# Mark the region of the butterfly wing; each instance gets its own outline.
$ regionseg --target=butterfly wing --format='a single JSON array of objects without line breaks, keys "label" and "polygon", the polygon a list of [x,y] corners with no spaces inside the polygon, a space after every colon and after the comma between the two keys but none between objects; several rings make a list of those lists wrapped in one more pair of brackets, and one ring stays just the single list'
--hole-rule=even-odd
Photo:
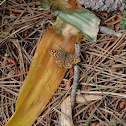
[{"label": "butterfly wing", "polygon": [[50,49],[50,53],[55,59],[55,63],[60,67],[64,67],[65,59],[65,54],[61,51],[59,51],[54,49]]},{"label": "butterfly wing", "polygon": [[55,60],[55,63],[60,67],[64,67],[64,62],[59,59],[60,60]]},{"label": "butterfly wing", "polygon": [[65,68],[70,69],[72,66],[72,64],[78,64],[76,63],[80,62],[80,58],[78,56],[70,54],[68,54],[66,55],[65,64]]}]

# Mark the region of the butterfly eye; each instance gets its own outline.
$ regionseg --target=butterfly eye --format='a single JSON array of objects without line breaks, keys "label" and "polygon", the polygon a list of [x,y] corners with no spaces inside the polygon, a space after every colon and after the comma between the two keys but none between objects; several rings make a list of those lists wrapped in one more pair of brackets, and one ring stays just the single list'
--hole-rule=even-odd
[{"label": "butterfly eye", "polygon": [[74,59],[71,59],[71,62],[74,62]]}]

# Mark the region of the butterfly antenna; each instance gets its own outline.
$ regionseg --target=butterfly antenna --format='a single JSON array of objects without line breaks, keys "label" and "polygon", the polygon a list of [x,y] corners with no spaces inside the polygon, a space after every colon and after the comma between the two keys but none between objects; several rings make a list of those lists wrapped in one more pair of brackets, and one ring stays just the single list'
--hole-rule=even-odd
[{"label": "butterfly antenna", "polygon": [[67,53],[65,51],[56,44],[53,44],[56,46],[65,53]]}]

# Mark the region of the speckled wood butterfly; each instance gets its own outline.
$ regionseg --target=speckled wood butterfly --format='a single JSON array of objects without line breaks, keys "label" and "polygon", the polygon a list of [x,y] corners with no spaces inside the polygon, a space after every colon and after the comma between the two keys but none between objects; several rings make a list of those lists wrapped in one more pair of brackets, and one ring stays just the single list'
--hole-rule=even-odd
[{"label": "speckled wood butterfly", "polygon": [[78,56],[71,54],[65,53],[62,51],[57,50],[53,49],[51,49],[49,50],[51,55],[55,58],[55,62],[59,67],[63,67],[67,69],[73,68],[72,67],[72,65],[77,63],[80,62],[80,58]]}]

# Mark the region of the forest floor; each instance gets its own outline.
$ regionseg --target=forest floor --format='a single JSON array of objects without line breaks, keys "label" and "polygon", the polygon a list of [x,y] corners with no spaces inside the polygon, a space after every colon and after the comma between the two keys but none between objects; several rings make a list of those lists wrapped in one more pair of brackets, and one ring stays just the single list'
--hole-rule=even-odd
[{"label": "forest floor", "polygon": [[[108,126],[126,126],[126,41],[124,37],[125,31],[120,31],[120,25],[122,14],[123,13],[119,11],[110,13],[104,12],[94,12],[101,20],[100,26],[104,26],[111,29],[115,30],[115,32],[120,32],[123,36],[117,37],[113,34],[106,34],[112,31],[105,32],[104,34],[104,30],[99,31],[98,38],[96,42],[87,40],[84,36],[81,42],[81,59],[80,66],[82,70],[86,73],[86,77],[81,72],[79,77],[83,77],[80,82],[77,91],[77,95],[80,95],[84,97],[92,95],[97,98],[94,100],[86,100],[86,102],[76,103],[72,115],[72,119],[75,126]],[[28,72],[33,57],[36,49],[43,35],[48,28],[52,26],[56,19],[56,17],[52,14],[51,14],[49,9],[45,9],[41,7],[40,3],[33,0],[25,2],[24,0],[13,0],[4,3],[0,7],[0,125],[3,126],[13,114],[15,109],[16,100],[21,87]],[[53,109],[63,98],[66,92],[66,85],[72,82],[73,68],[67,71],[62,82],[42,114],[38,118],[33,125],[36,126],[60,126],[60,119],[61,119],[59,111],[61,110],[60,106],[56,107],[57,111]],[[68,96],[70,93],[68,91]]]}]

